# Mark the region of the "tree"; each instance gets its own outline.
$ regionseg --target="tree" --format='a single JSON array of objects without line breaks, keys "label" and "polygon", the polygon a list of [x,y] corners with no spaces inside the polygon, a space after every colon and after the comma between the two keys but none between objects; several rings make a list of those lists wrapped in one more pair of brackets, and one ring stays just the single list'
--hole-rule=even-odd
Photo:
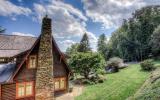
[{"label": "tree", "polygon": [[112,57],[117,56],[124,59],[128,61],[141,61],[148,58],[151,52],[151,48],[152,48],[149,42],[151,39],[151,35],[152,35],[155,28],[159,25],[160,21],[160,11],[159,13],[160,6],[147,6],[149,7],[145,7],[136,11],[135,12],[131,18],[124,20],[124,22],[122,26],[112,34],[111,38],[109,41],[109,47],[107,47],[109,51],[107,52],[111,53],[108,55]]},{"label": "tree", "polygon": [[91,52],[83,53],[84,52],[80,52],[72,55],[70,60],[69,63],[69,64],[74,72],[77,73],[78,73],[83,76],[87,79],[89,79],[89,75],[93,73],[95,73],[96,74],[98,70],[104,68],[105,64],[105,60],[104,59],[100,54]]},{"label": "tree", "polygon": [[99,48],[97,50],[105,59],[107,62],[107,57],[106,52],[107,54],[107,43],[105,42],[107,42],[105,34],[101,34],[99,37],[97,47]]},{"label": "tree", "polygon": [[85,33],[82,38],[80,42],[80,44],[78,48],[78,52],[86,52],[91,51],[91,48],[90,48],[88,35]]},{"label": "tree", "polygon": [[150,44],[152,49],[152,53],[157,56],[158,55],[160,54],[160,24],[155,30],[152,35],[151,37]]},{"label": "tree", "polygon": [[70,56],[73,54],[77,53],[78,51],[78,49],[79,43],[75,43],[77,44],[72,44],[70,48],[69,46],[66,50],[66,54]]},{"label": "tree", "polygon": [[5,29],[0,26],[0,33],[4,33],[5,31]]}]

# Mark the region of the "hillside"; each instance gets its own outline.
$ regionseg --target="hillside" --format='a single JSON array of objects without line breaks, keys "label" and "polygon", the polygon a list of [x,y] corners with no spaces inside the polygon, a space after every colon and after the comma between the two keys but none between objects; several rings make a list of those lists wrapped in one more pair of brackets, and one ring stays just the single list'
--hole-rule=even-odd
[{"label": "hillside", "polygon": [[148,80],[146,80],[146,81],[140,89],[134,96],[134,97],[129,100],[160,100],[160,68],[158,68],[158,69],[152,72]]},{"label": "hillside", "polygon": [[149,76],[149,72],[147,72],[141,71],[140,65],[138,64],[130,64],[128,68],[121,70],[120,71],[120,72],[112,74],[107,74],[104,76],[108,79],[103,83],[94,85],[91,85],[85,86],[85,89],[83,93],[79,96],[74,99],[79,100],[124,100],[128,98],[130,96],[134,95],[135,93],[142,85]]}]

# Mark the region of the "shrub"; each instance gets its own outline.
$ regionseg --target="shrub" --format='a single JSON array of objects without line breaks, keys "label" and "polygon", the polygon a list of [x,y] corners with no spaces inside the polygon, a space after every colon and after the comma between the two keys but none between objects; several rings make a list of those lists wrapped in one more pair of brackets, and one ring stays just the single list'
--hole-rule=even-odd
[{"label": "shrub", "polygon": [[112,59],[111,57],[107,63],[107,69],[112,69],[111,72],[118,72],[119,70],[120,64],[124,63],[123,62],[123,60],[122,59],[117,57],[113,57]]},{"label": "shrub", "polygon": [[103,57],[98,53],[90,52],[84,53],[82,52],[80,53],[81,52],[77,53],[71,56],[70,61],[69,59],[69,64],[74,72],[79,74],[84,77],[84,78],[89,79],[89,76],[93,73],[97,74],[97,72],[99,69],[103,69],[105,65],[105,61]]},{"label": "shrub", "polygon": [[103,69],[99,69],[97,72],[97,74],[103,75],[106,74],[105,70]]},{"label": "shrub", "polygon": [[153,60],[149,59],[147,60],[145,60],[140,63],[141,69],[145,71],[150,71],[156,68],[154,66]]},{"label": "shrub", "polygon": [[106,79],[103,75],[99,75],[98,78],[98,83],[103,83],[105,79],[106,81]]},{"label": "shrub", "polygon": [[87,79],[83,79],[82,82],[83,84],[87,84],[91,85],[95,84],[95,82],[91,80]]},{"label": "shrub", "polygon": [[86,78],[82,79],[82,83],[84,84],[88,84],[91,85],[99,83],[103,83],[106,78],[102,75],[94,75],[88,79],[84,79]]}]

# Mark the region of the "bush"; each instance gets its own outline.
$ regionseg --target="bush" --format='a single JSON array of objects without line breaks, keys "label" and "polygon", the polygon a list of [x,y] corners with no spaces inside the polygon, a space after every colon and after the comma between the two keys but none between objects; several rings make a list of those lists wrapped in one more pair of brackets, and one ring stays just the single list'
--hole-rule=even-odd
[{"label": "bush", "polygon": [[103,83],[105,79],[106,81],[106,79],[103,75],[99,75],[98,78],[98,83]]},{"label": "bush", "polygon": [[95,84],[95,82],[91,80],[87,79],[83,79],[82,82],[83,84],[87,84],[91,85]]},{"label": "bush", "polygon": [[124,63],[123,62],[123,60],[122,59],[117,57],[113,57],[112,59],[111,57],[107,63],[107,70],[111,70],[111,72],[118,72],[119,70],[120,64]]},{"label": "bush", "polygon": [[72,70],[76,73],[80,74],[82,76],[87,79],[89,79],[89,76],[93,73],[97,74],[96,72],[101,69],[103,69],[105,65],[105,61],[103,57],[98,53],[91,52],[81,53],[83,52],[79,53],[81,52],[77,53],[71,56],[70,60],[69,61],[69,65],[70,65]]},{"label": "bush", "polygon": [[99,69],[97,72],[97,74],[103,75],[106,74],[105,70],[103,69]]},{"label": "bush", "polygon": [[106,78],[102,75],[97,75],[93,76],[88,79],[82,79],[82,83],[84,84],[88,84],[91,85],[99,83],[103,83]]},{"label": "bush", "polygon": [[140,63],[141,69],[145,71],[150,71],[156,68],[154,66],[153,60],[149,59],[147,60],[145,60]]}]

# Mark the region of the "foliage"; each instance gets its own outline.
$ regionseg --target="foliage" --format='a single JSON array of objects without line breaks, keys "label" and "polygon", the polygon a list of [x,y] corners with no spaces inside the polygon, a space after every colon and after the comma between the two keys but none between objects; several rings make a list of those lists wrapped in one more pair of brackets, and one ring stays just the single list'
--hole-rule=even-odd
[{"label": "foliage", "polygon": [[140,63],[140,65],[142,69],[142,70],[146,71],[150,71],[156,68],[154,66],[153,60],[149,59],[147,60],[145,60]]},{"label": "foliage", "polygon": [[107,69],[113,69],[113,72],[118,72],[119,70],[120,64],[123,63],[123,60],[117,57],[113,57],[112,59],[111,57],[107,63]]},{"label": "foliage", "polygon": [[106,79],[103,75],[99,75],[97,76],[93,76],[89,78],[91,79],[83,79],[82,82],[84,84],[90,84],[91,85],[99,83],[103,83]]},{"label": "foliage", "polygon": [[92,73],[96,74],[98,70],[104,68],[105,64],[105,60],[104,59],[100,54],[96,53],[89,52],[85,53],[80,52],[79,54],[79,52],[77,53],[72,55],[69,61],[69,65],[71,66],[75,73],[78,73],[85,77],[87,80],[89,77],[89,75],[94,74]]},{"label": "foliage", "polygon": [[100,84],[88,85],[85,88],[84,92],[79,96],[74,99],[77,100],[125,100],[130,96],[134,94],[141,86],[148,77],[150,73],[149,72],[141,71],[140,72],[140,68],[139,64],[131,64],[133,65],[129,65],[129,67],[125,69],[120,71],[119,73],[111,74],[106,74],[105,76],[107,80],[104,80],[104,82]]},{"label": "foliage", "polygon": [[73,54],[77,53],[78,51],[77,52],[79,44],[77,42],[76,44],[72,44],[70,48],[69,46],[66,50],[66,54],[70,56]]},{"label": "foliage", "polygon": [[98,69],[97,72],[98,75],[102,75],[106,74],[106,71],[103,69]]},{"label": "foliage", "polygon": [[88,79],[83,79],[82,82],[83,84],[87,84],[92,85],[96,83]]},{"label": "foliage", "polygon": [[78,52],[86,52],[91,51],[91,49],[89,43],[89,39],[87,33],[85,33],[82,38],[79,45],[78,50]]},{"label": "foliage", "polygon": [[123,60],[122,59],[117,57],[113,57],[112,59],[111,57],[107,63],[108,66],[119,66],[120,63],[123,63]]},{"label": "foliage", "polygon": [[105,34],[101,34],[99,37],[97,47],[99,48],[97,50],[105,59],[107,62],[107,54],[106,56],[107,52],[107,40]]},{"label": "foliage", "polygon": [[107,46],[108,50],[109,50],[107,55],[110,57],[118,56],[126,61],[140,61],[149,58],[149,56],[151,52],[151,46],[149,43],[150,40],[154,30],[159,24],[160,22],[160,11],[159,13],[160,6],[148,6],[136,11],[133,14],[132,18],[127,19],[129,20],[124,20],[124,22],[122,26],[117,30],[113,33],[109,41]]},{"label": "foliage", "polygon": [[5,29],[0,26],[0,33],[4,33],[5,31]]},{"label": "foliage", "polygon": [[150,45],[152,49],[152,53],[156,56],[160,54],[160,24],[155,30],[151,36]]}]

